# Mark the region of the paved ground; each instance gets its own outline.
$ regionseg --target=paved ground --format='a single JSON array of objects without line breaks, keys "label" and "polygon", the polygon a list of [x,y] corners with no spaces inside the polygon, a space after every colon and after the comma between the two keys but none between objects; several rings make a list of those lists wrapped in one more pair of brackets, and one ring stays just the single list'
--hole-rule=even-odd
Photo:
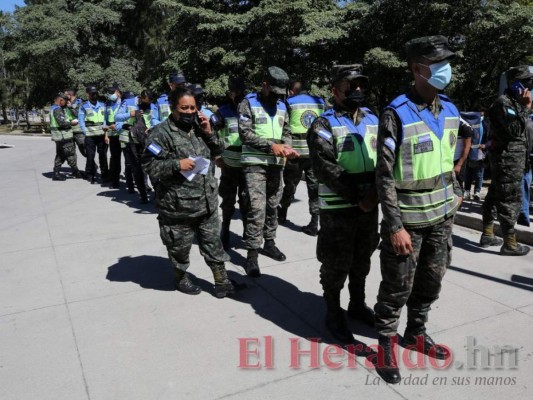
[{"label": "paved ground", "polygon": [[[426,367],[411,369],[402,363],[403,384],[390,387],[378,379],[363,357],[335,356],[330,358],[341,367],[336,369],[322,356],[330,340],[323,327],[323,309],[315,250],[315,240],[296,231],[308,220],[304,186],[299,187],[298,200],[289,211],[290,224],[279,228],[278,244],[287,254],[287,263],[278,263],[266,258],[259,259],[264,276],[254,281],[244,277],[241,267],[245,254],[240,245],[240,221],[234,221],[236,251],[230,252],[234,263],[228,266],[233,278],[250,286],[235,299],[218,300],[211,293],[212,275],[194,246],[191,271],[206,290],[200,296],[188,296],[172,291],[170,266],[159,237],[153,205],[141,206],[135,196],[76,179],[54,183],[50,178],[55,148],[48,138],[2,136],[0,141],[15,145],[14,149],[0,149],[0,355],[0,399],[76,400],[81,399],[319,399],[327,398],[439,399],[462,398],[476,399],[529,398],[532,394],[533,348],[530,329],[533,323],[533,253],[523,258],[501,258],[494,247],[484,251],[475,246],[480,233],[459,227],[455,228],[453,265],[446,275],[441,297],[430,314],[429,331],[436,340],[450,346],[454,353],[453,363],[446,369],[438,369],[425,358]],[[291,364],[291,343],[309,350],[312,337],[323,338],[316,368],[311,368],[311,357],[301,356],[299,368]],[[261,363],[261,369],[242,369],[239,338],[258,338],[261,356],[249,355],[248,364]],[[506,354],[500,369],[494,356],[489,357],[489,367],[482,368],[481,354],[506,346],[516,350],[516,362]],[[373,305],[380,279],[378,253],[374,254],[368,285],[368,302]],[[368,346],[378,344],[373,331],[353,323],[354,338]],[[468,347],[472,337],[479,349],[475,353]],[[467,366],[471,353],[475,354],[475,365]],[[404,329],[405,314],[399,332]]]}]

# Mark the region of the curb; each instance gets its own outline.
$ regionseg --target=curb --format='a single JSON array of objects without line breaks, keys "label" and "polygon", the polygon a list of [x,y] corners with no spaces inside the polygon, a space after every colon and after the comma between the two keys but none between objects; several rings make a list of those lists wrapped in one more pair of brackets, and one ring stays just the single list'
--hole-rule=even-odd
[{"label": "curb", "polygon": [[[457,225],[471,229],[473,229],[481,232],[483,225],[481,217],[477,214],[468,214],[461,212],[457,212],[454,221]],[[519,243],[530,245],[528,246],[533,246],[533,231],[527,228],[520,225],[515,225],[515,230],[517,239]],[[500,237],[502,237],[502,235],[499,223],[496,220],[495,225],[495,234]]]}]

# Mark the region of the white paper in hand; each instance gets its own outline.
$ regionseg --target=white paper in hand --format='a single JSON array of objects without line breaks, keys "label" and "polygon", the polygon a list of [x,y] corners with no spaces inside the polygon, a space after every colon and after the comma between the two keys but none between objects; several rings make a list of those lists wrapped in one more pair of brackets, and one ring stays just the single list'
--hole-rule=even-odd
[{"label": "white paper in hand", "polygon": [[192,170],[188,171],[180,171],[181,174],[189,181],[190,181],[199,173],[203,175],[206,175],[209,169],[210,161],[209,159],[206,159],[202,157],[188,157],[195,162],[195,166]]}]

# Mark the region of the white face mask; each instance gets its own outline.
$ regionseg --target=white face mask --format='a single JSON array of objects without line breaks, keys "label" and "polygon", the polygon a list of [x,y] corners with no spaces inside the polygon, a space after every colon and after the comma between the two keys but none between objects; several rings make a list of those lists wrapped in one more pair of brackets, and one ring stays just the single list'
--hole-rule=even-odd
[{"label": "white face mask", "polygon": [[431,77],[428,79],[421,75],[418,75],[426,80],[432,86],[439,90],[443,90],[450,83],[452,76],[452,69],[450,63],[446,60],[439,63],[431,64],[432,65],[418,64],[430,69],[431,73]]}]

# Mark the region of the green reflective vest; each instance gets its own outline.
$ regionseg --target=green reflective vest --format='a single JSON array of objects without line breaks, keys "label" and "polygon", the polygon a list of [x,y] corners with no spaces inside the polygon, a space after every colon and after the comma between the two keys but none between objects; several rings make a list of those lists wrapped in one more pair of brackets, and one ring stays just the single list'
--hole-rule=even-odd
[{"label": "green reflective vest", "polygon": [[[60,129],[59,124],[54,115],[54,110],[61,107],[56,105],[52,105],[50,112],[50,127],[52,139],[54,141],[72,140],[73,136],[73,132],[71,128],[65,129]],[[66,113],[66,109],[63,109],[67,120],[69,121],[71,120]]]},{"label": "green reflective vest", "polygon": [[[331,133],[327,132],[318,133],[326,137],[330,136],[337,153],[336,158],[338,165],[352,175],[360,193],[364,193],[375,186],[375,169],[377,157],[377,142],[378,118],[367,109],[363,109],[365,115],[358,125],[354,124],[353,120],[346,116],[336,116],[335,111],[331,109],[322,114],[322,118],[327,119],[332,129]],[[329,188],[326,183],[319,183],[319,205],[321,209],[328,210],[346,208],[354,208],[358,205],[352,204]]]},{"label": "green reflective vest", "polygon": [[[287,112],[285,104],[279,100],[277,103],[275,116],[270,116],[261,103],[257,100],[257,94],[250,94],[245,97],[249,102],[252,115],[252,121],[254,132],[257,136],[270,140],[276,143],[281,143],[284,123]],[[264,153],[250,146],[244,145],[242,147],[241,163],[247,165],[275,165],[284,166],[285,162],[285,158],[275,156],[270,153]]]},{"label": "green reflective vest", "polygon": [[309,158],[309,151],[306,138],[307,131],[315,119],[324,113],[325,103],[320,97],[313,96],[306,94],[300,94],[288,98],[287,102],[289,110],[289,117],[292,140],[292,147],[299,153],[301,158]]},{"label": "green reflective vest", "polygon": [[[120,106],[115,103],[113,103],[109,105],[106,105],[106,121],[108,125],[114,124],[116,121],[115,122],[115,117],[120,107]],[[113,130],[109,129],[106,134],[110,137],[115,136],[119,136],[119,132],[117,130]]]},{"label": "green reflective vest", "polygon": [[105,119],[105,104],[98,102],[97,104],[98,108],[94,111],[92,104],[88,101],[82,105],[85,115],[84,114],[85,132],[86,136],[100,136],[104,134],[102,127],[104,123]]},{"label": "green reflective vest", "polygon": [[227,166],[237,168],[242,167],[241,161],[242,145],[239,135],[238,128],[238,119],[237,112],[228,105],[224,105],[219,108],[218,112],[224,120],[224,126],[219,131],[220,138],[224,141],[225,149],[222,155],[223,161]]},{"label": "green reflective vest", "polygon": [[402,124],[402,141],[399,147],[394,168],[394,175],[396,182],[397,195],[403,224],[409,227],[418,227],[434,225],[451,216],[456,212],[459,205],[458,198],[453,191],[453,181],[454,153],[457,142],[459,123],[459,113],[455,106],[444,96],[440,95],[443,108],[437,119],[427,108],[419,112],[416,106],[404,95],[393,101],[389,107],[395,110]]}]

